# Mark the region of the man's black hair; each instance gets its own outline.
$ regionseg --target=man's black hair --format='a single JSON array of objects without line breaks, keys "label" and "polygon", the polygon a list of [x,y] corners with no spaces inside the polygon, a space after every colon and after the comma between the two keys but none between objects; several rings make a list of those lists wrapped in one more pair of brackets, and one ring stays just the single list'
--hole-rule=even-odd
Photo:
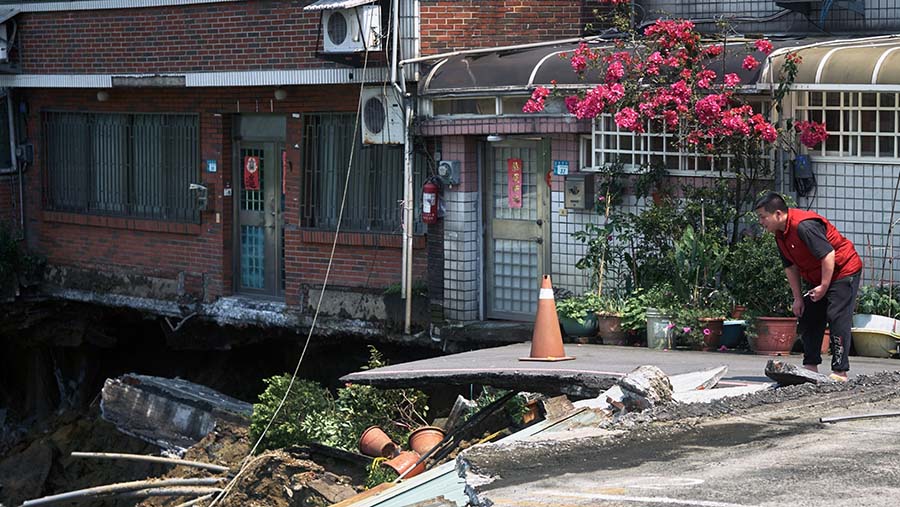
[{"label": "man's black hair", "polygon": [[754,210],[762,208],[768,213],[773,213],[777,210],[787,213],[788,207],[782,196],[775,192],[770,191],[766,193],[757,200],[754,206]]}]

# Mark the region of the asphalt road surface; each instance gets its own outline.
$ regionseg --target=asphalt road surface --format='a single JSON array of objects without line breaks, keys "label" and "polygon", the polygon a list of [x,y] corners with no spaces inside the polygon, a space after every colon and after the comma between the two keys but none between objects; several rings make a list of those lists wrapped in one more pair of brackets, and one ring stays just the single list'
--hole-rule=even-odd
[{"label": "asphalt road surface", "polygon": [[767,393],[759,405],[719,417],[692,418],[698,424],[679,424],[677,414],[671,414],[666,422],[649,424],[657,428],[618,445],[605,438],[576,439],[566,445],[554,445],[546,441],[517,448],[499,446],[469,457],[478,472],[496,480],[479,488],[479,498],[490,500],[497,507],[565,507],[574,506],[625,507],[642,506],[766,507],[775,506],[810,507],[849,505],[856,507],[900,505],[900,417],[873,418],[833,423],[820,423],[820,417],[900,412],[900,392],[897,374],[892,385],[861,385],[831,392],[810,391],[813,387],[782,400]]}]

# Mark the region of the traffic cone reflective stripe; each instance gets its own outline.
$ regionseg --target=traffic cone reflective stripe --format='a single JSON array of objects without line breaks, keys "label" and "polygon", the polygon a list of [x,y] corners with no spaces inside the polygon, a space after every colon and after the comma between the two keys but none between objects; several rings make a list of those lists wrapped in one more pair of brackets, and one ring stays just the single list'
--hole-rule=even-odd
[{"label": "traffic cone reflective stripe", "polygon": [[530,357],[519,359],[525,361],[556,361],[571,360],[576,358],[565,355],[558,317],[556,312],[555,301],[550,276],[544,274],[539,295],[537,314],[532,339]]}]

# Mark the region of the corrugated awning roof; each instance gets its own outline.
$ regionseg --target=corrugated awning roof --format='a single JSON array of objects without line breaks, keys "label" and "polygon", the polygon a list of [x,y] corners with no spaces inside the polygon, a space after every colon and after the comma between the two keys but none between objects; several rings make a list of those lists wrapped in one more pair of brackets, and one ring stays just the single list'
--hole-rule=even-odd
[{"label": "corrugated awning roof", "polygon": [[0,9],[0,23],[3,23],[10,19],[16,15],[21,12],[19,8],[13,7],[5,7]]},{"label": "corrugated awning roof", "polygon": [[336,9],[346,9],[368,4],[376,2],[378,0],[319,0],[303,7],[303,11],[331,10]]},{"label": "corrugated awning roof", "polygon": [[797,52],[802,58],[794,83],[794,88],[826,88],[831,87],[848,89],[847,85],[855,85],[856,90],[862,87],[871,88],[900,89],[900,35],[890,35],[877,37],[816,41],[798,47],[781,49],[772,53],[761,75],[760,85],[771,85],[779,80],[781,68],[789,52]]},{"label": "corrugated awning roof", "polygon": [[[558,88],[579,88],[592,87],[604,81],[598,71],[587,73],[584,81],[572,70],[569,59],[560,56],[572,53],[579,44],[575,42],[540,47],[454,55],[438,61],[420,83],[419,91],[423,95],[475,95],[483,93],[511,92],[529,90],[537,86],[550,86],[551,80],[555,80]],[[728,44],[724,56],[708,63],[709,67],[716,72],[720,81],[725,74],[734,73],[740,77],[743,84],[752,86],[767,83],[767,70],[772,67],[780,68],[784,55],[791,51],[809,51],[803,48],[818,47],[827,40],[809,38],[773,40],[773,45],[776,49],[768,59],[760,52],[750,53],[764,64],[751,71],[744,69],[742,63],[747,54],[748,41],[736,41]],[[889,71],[881,69],[881,76],[895,75],[894,83],[900,85],[900,64]],[[612,41],[591,41],[593,47],[611,47]],[[798,84],[806,77],[807,61],[797,79]],[[891,60],[900,63],[900,52],[891,53]],[[847,51],[846,56],[864,59]],[[900,47],[900,39],[896,39],[896,45]],[[868,59],[878,60],[869,55]]]}]

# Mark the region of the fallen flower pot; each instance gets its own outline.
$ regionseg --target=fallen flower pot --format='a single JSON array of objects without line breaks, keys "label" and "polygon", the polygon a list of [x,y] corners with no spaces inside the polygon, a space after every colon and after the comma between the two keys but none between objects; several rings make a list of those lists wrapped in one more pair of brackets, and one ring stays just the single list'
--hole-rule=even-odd
[{"label": "fallen flower pot", "polygon": [[[416,465],[420,457],[419,453],[412,451],[402,451],[395,457],[382,463],[382,466],[388,467],[392,469],[399,475],[406,479],[413,477],[425,471],[425,465],[424,461]],[[406,475],[402,475],[408,470],[410,470]]]},{"label": "fallen flower pot", "polygon": [[364,431],[360,438],[358,445],[360,452],[368,456],[390,458],[396,455],[398,447],[380,427],[376,426],[371,426]]},{"label": "fallen flower pot", "polygon": [[432,426],[425,426],[417,429],[412,432],[409,437],[409,445],[412,450],[422,455],[427,453],[442,441],[445,435],[444,431],[440,428]]}]

